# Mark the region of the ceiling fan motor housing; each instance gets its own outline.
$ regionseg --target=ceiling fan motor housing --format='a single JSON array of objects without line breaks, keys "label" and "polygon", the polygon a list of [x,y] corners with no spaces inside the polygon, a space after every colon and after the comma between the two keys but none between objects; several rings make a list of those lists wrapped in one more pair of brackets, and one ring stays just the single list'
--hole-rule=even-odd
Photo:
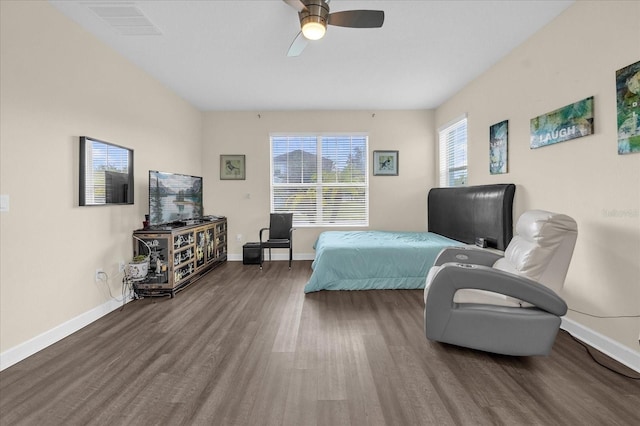
[{"label": "ceiling fan motor housing", "polygon": [[304,4],[306,5],[306,9],[299,12],[300,23],[302,28],[306,24],[312,22],[320,23],[322,25],[326,28],[327,24],[327,20],[329,13],[329,7],[324,0],[304,0]]}]

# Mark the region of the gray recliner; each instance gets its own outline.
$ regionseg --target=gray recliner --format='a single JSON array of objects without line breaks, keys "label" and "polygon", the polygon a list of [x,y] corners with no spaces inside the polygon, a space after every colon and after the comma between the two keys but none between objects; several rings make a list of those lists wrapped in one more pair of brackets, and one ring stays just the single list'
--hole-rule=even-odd
[{"label": "gray recliner", "polygon": [[521,215],[516,225],[516,235],[509,244],[504,255],[478,248],[458,247],[444,249],[437,258],[428,275],[425,288],[425,332],[427,339],[490,352],[508,355],[549,355],[561,323],[561,317],[567,312],[567,305],[557,294],[562,289],[577,238],[577,224],[570,216],[539,210],[530,210]]}]

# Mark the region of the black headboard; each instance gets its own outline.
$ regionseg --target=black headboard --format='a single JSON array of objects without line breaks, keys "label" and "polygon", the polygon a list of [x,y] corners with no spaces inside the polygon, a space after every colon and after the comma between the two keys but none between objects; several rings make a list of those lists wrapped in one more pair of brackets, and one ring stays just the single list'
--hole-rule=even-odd
[{"label": "black headboard", "polygon": [[477,186],[445,188],[434,188],[429,191],[428,200],[428,231],[435,233],[466,243],[473,244],[477,237],[484,237],[490,247],[504,250],[513,237],[513,225],[512,212],[515,184],[495,184]]}]

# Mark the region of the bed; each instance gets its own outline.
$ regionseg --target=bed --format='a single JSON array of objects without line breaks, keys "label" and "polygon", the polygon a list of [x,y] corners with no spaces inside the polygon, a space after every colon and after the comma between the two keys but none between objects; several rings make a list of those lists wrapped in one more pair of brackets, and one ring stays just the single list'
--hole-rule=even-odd
[{"label": "bed", "polygon": [[466,187],[430,189],[428,196],[428,232],[354,231],[328,231],[321,233],[314,245],[316,253],[312,266],[313,272],[304,289],[305,293],[327,290],[415,289],[424,288],[427,273],[441,249],[449,246],[473,244],[478,237],[484,238],[488,246],[503,251],[512,237],[512,209],[515,184],[496,184]]}]

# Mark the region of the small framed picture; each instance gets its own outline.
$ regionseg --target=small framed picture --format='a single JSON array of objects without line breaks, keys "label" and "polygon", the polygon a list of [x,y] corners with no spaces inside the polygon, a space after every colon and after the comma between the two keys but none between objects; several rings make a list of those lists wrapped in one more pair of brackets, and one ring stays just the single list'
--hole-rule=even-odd
[{"label": "small framed picture", "polygon": [[220,180],[246,180],[245,167],[245,155],[220,155]]},{"label": "small framed picture", "polygon": [[399,151],[373,151],[373,176],[397,176],[399,168]]}]

